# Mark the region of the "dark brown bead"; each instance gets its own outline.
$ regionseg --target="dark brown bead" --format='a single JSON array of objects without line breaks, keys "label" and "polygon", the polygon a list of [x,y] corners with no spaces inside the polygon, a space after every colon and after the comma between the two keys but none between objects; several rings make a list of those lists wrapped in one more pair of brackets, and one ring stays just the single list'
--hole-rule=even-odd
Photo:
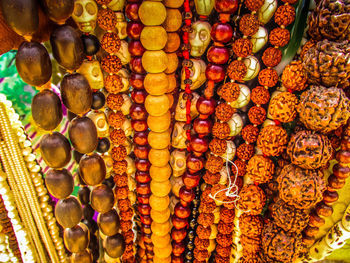
[{"label": "dark brown bead", "polygon": [[350,137],[348,136],[344,136],[342,140],[341,141],[341,149],[344,150],[350,150]]},{"label": "dark brown bead", "polygon": [[319,228],[317,227],[313,227],[309,225],[310,226],[308,226],[304,229],[304,233],[309,237],[314,237],[318,234]]},{"label": "dark brown bead", "polygon": [[321,216],[328,217],[332,215],[333,211],[332,207],[331,207],[327,205],[323,202],[321,202],[316,205],[316,210],[317,214]]},{"label": "dark brown bead", "polygon": [[341,165],[341,164],[338,163],[333,166],[333,173],[337,178],[341,179],[345,179],[350,176],[350,168],[346,166]]},{"label": "dark brown bead", "polygon": [[315,242],[315,238],[314,237],[310,237],[305,235],[304,237],[303,235],[302,241],[307,247],[311,247],[314,243]]},{"label": "dark brown bead", "polygon": [[344,179],[340,179],[338,178],[333,174],[329,176],[328,181],[328,187],[329,191],[331,189],[339,189],[343,188],[344,184],[345,186],[345,181]]},{"label": "dark brown bead", "polygon": [[339,197],[338,193],[336,191],[332,191],[326,190],[323,194],[323,201],[327,204],[329,205],[337,201]]},{"label": "dark brown bead", "polygon": [[311,226],[316,227],[320,227],[324,225],[325,224],[325,220],[315,213],[313,213],[310,215],[309,224]]},{"label": "dark brown bead", "polygon": [[342,151],[338,151],[336,155],[336,158],[338,162],[347,164],[350,163],[350,151],[346,151],[340,150]]}]

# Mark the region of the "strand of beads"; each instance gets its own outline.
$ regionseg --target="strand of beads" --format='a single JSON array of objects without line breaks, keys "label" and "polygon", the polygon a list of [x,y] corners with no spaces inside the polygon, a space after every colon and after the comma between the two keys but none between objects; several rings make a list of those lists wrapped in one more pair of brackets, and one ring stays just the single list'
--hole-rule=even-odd
[{"label": "strand of beads", "polygon": [[[144,85],[146,90],[149,94],[146,98],[145,103],[145,107],[149,115],[148,120],[150,131],[148,135],[148,142],[151,148],[148,155],[148,158],[151,165],[150,170],[150,175],[152,178],[150,185],[150,189],[152,193],[150,197],[151,214],[164,212],[169,204],[169,193],[171,189],[171,185],[169,179],[171,173],[171,169],[169,165],[170,153],[168,149],[170,144],[170,131],[168,130],[170,123],[170,117],[165,124],[166,129],[159,130],[159,125],[152,125],[150,119],[155,118],[169,114],[170,102],[169,98],[166,94],[169,83],[168,79],[164,72],[167,68],[168,58],[163,49],[166,45],[167,41],[167,33],[162,24],[166,19],[167,14],[166,9],[163,3],[156,1],[143,1],[139,9],[139,16],[141,21],[144,26],[141,33],[141,41],[143,46],[146,50],[142,56],[142,63],[143,67],[147,73],[144,80]],[[170,214],[164,214],[161,222],[154,220],[155,216],[152,216],[153,221],[151,225],[153,244],[160,242],[164,243],[164,248],[154,247],[154,253],[153,262],[171,262],[171,254],[172,250],[169,233],[171,229],[171,226],[169,218]],[[165,176],[156,178],[156,174]],[[152,79],[155,80],[161,80],[153,82]]]},{"label": "strand of beads", "polygon": [[143,26],[138,13],[142,1],[129,1],[126,7],[126,13],[130,21],[127,26],[127,32],[130,39],[129,46],[129,51],[131,55],[130,67],[132,72],[130,78],[130,83],[132,87],[132,91],[131,96],[134,102],[130,110],[130,115],[133,128],[135,132],[133,138],[136,169],[135,179],[137,183],[136,186],[138,213],[140,217],[141,225],[141,232],[138,236],[137,260],[141,262],[147,262],[147,259],[152,259],[153,255],[153,247],[151,239],[151,224],[152,222],[150,214],[150,183],[151,179],[150,174],[150,163],[148,159],[149,150],[149,146],[147,138],[148,134],[147,113],[144,105],[147,94],[144,85],[144,75],[146,72],[142,65],[142,56],[145,50],[140,40],[140,37]]},{"label": "strand of beads", "polygon": [[[196,186],[190,185],[191,181],[186,181],[185,177],[183,177],[186,170],[186,155],[190,154],[191,148],[186,146],[186,141],[190,142],[191,138],[190,134],[191,124],[191,106],[192,94],[189,81],[189,70],[186,61],[189,61],[189,30],[191,27],[191,21],[192,13],[189,5],[189,1],[185,0],[183,5],[184,9],[183,18],[184,16],[184,24],[182,28],[183,33],[182,37],[183,41],[182,55],[184,59],[183,64],[183,69],[185,76],[184,85],[185,91],[178,95],[183,97],[178,99],[178,103],[176,108],[174,129],[172,136],[172,146],[176,149],[172,151],[170,162],[173,170],[173,174],[171,179],[173,187],[174,198],[180,198],[180,203],[176,199],[176,204],[173,208],[173,213],[172,220],[173,226],[172,235],[173,239],[172,246],[172,262],[183,262],[184,258],[183,254],[185,250],[186,229],[188,228],[188,220],[191,213],[190,205],[192,200],[188,200],[186,193]],[[195,179],[195,183],[198,185],[199,180]],[[180,112],[181,107],[185,110]],[[184,151],[187,147],[187,153]],[[185,104],[180,105],[181,102]]]},{"label": "strand of beads", "polygon": [[[120,40],[118,33],[115,32],[119,12],[115,13],[112,11],[119,11],[123,10],[124,5],[112,6],[107,6],[112,1],[97,1],[102,7],[98,13],[97,20],[100,27],[107,32],[102,35],[101,42],[101,47],[108,53],[101,59],[101,66],[104,72],[108,74],[105,80],[105,87],[108,93],[106,100],[108,124],[112,128],[109,135],[112,145],[110,153],[113,160],[113,178],[115,185],[114,195],[110,186],[102,186],[110,193],[109,196],[110,205],[101,211],[98,220],[100,228],[104,235],[103,246],[106,252],[104,256],[105,260],[109,262],[118,262],[120,257],[126,262],[134,262],[132,222],[133,212],[129,198],[129,180],[127,172],[129,163],[126,159],[131,152],[130,142],[127,137],[131,135],[131,130],[125,115],[129,114],[131,103],[130,99],[127,95],[120,93],[128,90],[128,83],[123,83],[123,77],[128,77],[127,71],[122,69],[122,65],[128,62],[119,52],[127,56],[127,43]],[[113,207],[115,202],[114,198],[116,198],[117,204],[119,210],[120,220],[116,211]],[[128,238],[127,237],[128,232],[132,232],[132,236]],[[114,227],[108,227],[111,222]],[[118,233],[120,227],[122,234]],[[126,238],[128,242],[124,243]],[[109,132],[107,127],[106,131]]]},{"label": "strand of beads", "polygon": [[[1,250],[3,254],[3,255],[0,256],[2,262],[23,262],[19,248],[17,239],[14,230],[13,226],[9,217],[8,216],[10,215],[5,206],[4,201],[1,195],[0,196],[0,213],[1,217],[0,220],[0,224],[1,246]],[[7,254],[4,247],[8,246],[7,251],[8,249]]]}]

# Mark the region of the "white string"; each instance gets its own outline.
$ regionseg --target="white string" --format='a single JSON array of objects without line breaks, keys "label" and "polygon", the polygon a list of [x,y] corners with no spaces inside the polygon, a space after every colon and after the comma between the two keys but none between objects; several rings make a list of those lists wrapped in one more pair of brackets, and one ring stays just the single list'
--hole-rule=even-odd
[{"label": "white string", "polygon": [[[226,159],[226,169],[229,183],[227,188],[222,189],[218,191],[214,194],[214,197],[210,192],[209,197],[216,201],[223,203],[234,203],[236,208],[236,203],[239,199],[238,191],[239,191],[238,187],[236,184],[237,179],[238,175],[238,168],[235,163],[229,160],[228,157],[228,150],[226,153],[227,158],[223,157],[222,157],[225,161]],[[218,200],[216,196],[221,192],[224,192],[225,190],[225,194],[227,197],[234,198],[234,200],[230,201],[223,201],[219,199]],[[234,166],[236,171],[233,182],[232,182],[229,169],[229,163],[230,163]]]}]

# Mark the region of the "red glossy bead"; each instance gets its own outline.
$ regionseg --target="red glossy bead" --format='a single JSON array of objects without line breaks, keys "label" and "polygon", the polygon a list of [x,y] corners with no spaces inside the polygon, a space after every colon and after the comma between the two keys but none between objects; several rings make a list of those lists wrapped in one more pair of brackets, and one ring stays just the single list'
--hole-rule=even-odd
[{"label": "red glossy bead", "polygon": [[171,261],[171,263],[183,263],[184,261],[184,260],[183,256],[179,255],[181,256],[177,256],[173,255]]},{"label": "red glossy bead", "polygon": [[199,185],[200,178],[201,178],[199,173],[190,174],[187,170],[182,176],[182,177],[184,184],[187,188],[194,188]]},{"label": "red glossy bead", "polygon": [[142,23],[138,22],[132,22],[127,24],[127,33],[130,38],[133,39],[139,40],[140,39],[140,35],[144,26],[143,25]]},{"label": "red glossy bead", "polygon": [[215,10],[219,13],[223,13],[232,14],[237,11],[238,5],[238,0],[216,0],[215,3]]},{"label": "red glossy bead", "polygon": [[130,80],[130,85],[136,89],[144,89],[144,85],[143,84],[145,76],[141,74],[133,73],[130,75],[129,82]]},{"label": "red glossy bead", "polygon": [[321,202],[316,205],[316,210],[317,214],[321,216],[328,217],[332,215],[333,211],[332,207],[327,205],[323,202]]},{"label": "red glossy bead", "polygon": [[150,205],[146,204],[139,204],[138,207],[138,211],[139,211],[141,215],[150,215],[151,209]]},{"label": "red glossy bead", "polygon": [[129,3],[131,4],[127,4],[125,8],[125,12],[128,18],[133,21],[139,21],[138,11],[140,4],[138,3]]},{"label": "red glossy bead", "polygon": [[182,229],[180,230],[173,228],[171,234],[172,239],[176,242],[178,243],[185,239],[187,234],[187,233],[186,229]]},{"label": "red glossy bead", "polygon": [[147,121],[145,120],[132,120],[131,123],[133,129],[138,132],[145,131],[148,129]]},{"label": "red glossy bead", "polygon": [[341,179],[337,178],[334,174],[331,174],[328,178],[328,189],[338,189],[336,190],[343,188],[343,187],[345,184],[345,179]]},{"label": "red glossy bead", "polygon": [[136,171],[135,176],[135,180],[139,183],[149,183],[151,180],[151,178],[148,172],[138,171]]},{"label": "red glossy bead", "polygon": [[204,159],[200,157],[195,156],[191,154],[189,154],[188,158],[187,156],[186,164],[188,169],[190,173],[194,173],[202,169],[203,169],[204,165]]},{"label": "red glossy bead", "polygon": [[185,206],[187,205],[185,204],[192,202],[195,197],[195,193],[193,189],[188,189],[184,186],[183,185],[180,189],[179,194],[179,196],[181,200],[182,201],[186,203],[181,203]]},{"label": "red glossy bead", "polygon": [[137,158],[142,159],[146,159],[148,158],[149,150],[150,150],[148,146],[143,146],[135,145],[134,149],[134,153]]},{"label": "red glossy bead", "polygon": [[178,217],[174,215],[172,217],[172,222],[173,226],[177,229],[182,229],[187,227],[188,225],[187,219],[183,219]]},{"label": "red glossy bead", "polygon": [[137,195],[137,199],[140,204],[149,204],[149,202],[150,194],[148,195]]},{"label": "red glossy bead", "polygon": [[185,250],[185,243],[183,242],[172,242],[173,254],[176,256],[180,256]]},{"label": "red glossy bead", "polygon": [[151,226],[149,225],[142,224],[141,227],[141,231],[147,234],[151,234],[152,233],[151,228]]},{"label": "red glossy bead", "polygon": [[209,119],[203,119],[197,118],[194,122],[193,127],[196,133],[200,134],[201,135],[206,135],[210,134],[212,129],[212,125],[213,125],[211,120]]},{"label": "red glossy bead", "polygon": [[131,59],[130,64],[131,70],[136,73],[143,74],[147,73],[146,72],[143,67],[142,64],[141,57],[135,57]]},{"label": "red glossy bead", "polygon": [[201,138],[197,136],[193,136],[191,139],[190,145],[192,150],[199,153],[204,153],[208,150],[209,146],[209,141],[207,137],[203,137]]},{"label": "red glossy bead", "polygon": [[323,197],[323,201],[327,204],[331,204],[337,201],[339,197],[338,193],[336,191],[332,191],[326,190],[325,192],[324,190]]},{"label": "red glossy bead", "polygon": [[146,195],[151,193],[151,191],[150,184],[146,183],[137,183],[136,186],[136,190],[138,194],[141,194]]},{"label": "red glossy bead", "polygon": [[128,47],[129,53],[132,55],[130,56],[141,57],[145,51],[145,49],[142,44],[140,40],[133,40],[129,43]]},{"label": "red glossy bead", "polygon": [[135,161],[135,165],[138,170],[145,172],[149,171],[149,169],[151,165],[152,164],[148,161],[150,160],[144,159],[136,159]]},{"label": "red glossy bead", "polygon": [[224,80],[225,76],[225,70],[223,66],[214,64],[208,64],[205,73],[208,80],[212,80],[212,81],[216,82],[216,83],[221,81]]},{"label": "red glossy bead", "polygon": [[229,50],[225,47],[224,47],[213,46],[209,48],[207,54],[208,61],[215,64],[225,64],[229,59],[230,53],[229,55]]},{"label": "red glossy bead", "polygon": [[345,151],[347,150],[343,151],[342,150],[337,152],[336,157],[337,161],[342,163],[346,164],[350,163],[350,151]]},{"label": "red glossy bead", "polygon": [[146,120],[148,114],[143,104],[133,104],[130,109],[130,116],[132,120]]},{"label": "red glossy bead", "polygon": [[183,206],[179,201],[175,206],[174,211],[176,216],[180,218],[186,219],[187,218],[191,215],[191,210],[189,206]]},{"label": "red glossy bead", "polygon": [[147,215],[143,215],[145,216],[140,216],[141,222],[146,225],[151,225],[152,221],[151,217]]},{"label": "red glossy bead", "polygon": [[151,235],[149,234],[142,233],[141,236],[142,234],[141,238],[144,242],[149,243],[151,243],[152,242]]},{"label": "red glossy bead", "polygon": [[147,98],[148,92],[147,94],[146,90],[142,89],[134,89],[131,94],[131,97],[135,103],[143,104],[145,101],[146,96]]},{"label": "red glossy bead", "polygon": [[133,140],[135,144],[142,146],[146,146],[148,143],[148,133],[150,132],[146,131],[142,131],[144,132],[135,132],[134,135]]},{"label": "red glossy bead", "polygon": [[232,40],[233,32],[233,30],[230,24],[226,23],[218,23],[214,24],[211,30],[211,37],[215,42],[219,42],[226,43]]},{"label": "red glossy bead", "polygon": [[333,166],[333,173],[337,178],[341,179],[345,179],[349,177],[350,175],[350,168],[346,166],[343,166],[338,163]]},{"label": "red glossy bead", "polygon": [[206,115],[210,115],[214,113],[215,111],[216,102],[215,99],[211,98],[209,99],[203,96],[202,96],[197,100],[196,107],[197,109],[200,114]]}]

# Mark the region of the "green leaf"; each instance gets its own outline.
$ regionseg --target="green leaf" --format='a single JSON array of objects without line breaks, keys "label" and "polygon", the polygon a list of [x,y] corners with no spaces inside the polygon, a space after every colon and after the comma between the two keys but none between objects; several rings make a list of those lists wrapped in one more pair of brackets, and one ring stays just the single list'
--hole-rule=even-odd
[{"label": "green leaf", "polygon": [[290,31],[290,41],[286,48],[283,49],[283,54],[282,59],[278,66],[275,68],[279,75],[281,74],[283,70],[292,60],[300,46],[303,35],[307,24],[307,20],[310,3],[310,0],[300,0],[295,9],[296,13],[295,20],[294,24],[288,28]]}]

